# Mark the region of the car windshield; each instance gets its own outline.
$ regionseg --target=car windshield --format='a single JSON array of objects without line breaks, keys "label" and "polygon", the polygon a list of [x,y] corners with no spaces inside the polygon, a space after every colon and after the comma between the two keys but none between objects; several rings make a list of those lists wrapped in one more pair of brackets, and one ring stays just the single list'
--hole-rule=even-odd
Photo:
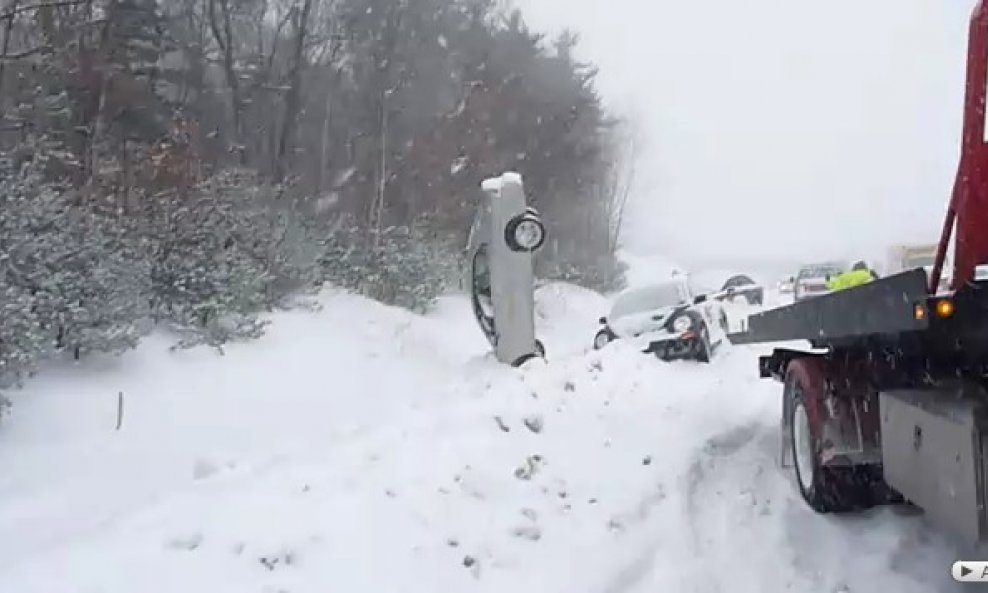
[{"label": "car windshield", "polygon": [[819,265],[817,266],[809,266],[802,269],[799,273],[799,278],[823,278],[827,276],[835,276],[842,273],[842,269],[835,265]]},{"label": "car windshield", "polygon": [[612,308],[610,318],[615,319],[625,316],[678,305],[683,303],[683,299],[679,284],[673,283],[666,283],[644,287],[627,292],[618,297]]}]

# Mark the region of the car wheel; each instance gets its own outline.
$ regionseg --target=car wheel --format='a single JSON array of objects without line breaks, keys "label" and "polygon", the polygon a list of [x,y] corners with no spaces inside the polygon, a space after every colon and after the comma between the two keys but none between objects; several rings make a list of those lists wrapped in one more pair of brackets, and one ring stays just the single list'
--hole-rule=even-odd
[{"label": "car wheel", "polygon": [[593,342],[593,348],[596,350],[600,350],[612,341],[614,340],[614,335],[608,329],[603,329],[598,332],[595,336]]},{"label": "car wheel", "polygon": [[536,339],[534,352],[524,355],[520,357],[512,363],[512,366],[519,367],[523,365],[527,362],[534,359],[540,358],[544,360],[545,358],[545,348],[541,341]]}]

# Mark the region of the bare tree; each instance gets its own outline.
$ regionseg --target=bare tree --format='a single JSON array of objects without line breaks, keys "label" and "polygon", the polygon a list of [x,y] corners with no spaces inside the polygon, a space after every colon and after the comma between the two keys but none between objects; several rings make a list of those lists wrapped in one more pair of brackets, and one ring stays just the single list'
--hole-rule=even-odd
[{"label": "bare tree", "polygon": [[5,67],[10,46],[14,17],[18,8],[19,0],[10,0],[4,9],[3,20],[3,37],[0,43],[0,97],[3,97],[3,86],[5,71]]},{"label": "bare tree", "polygon": [[635,186],[637,168],[639,137],[632,127],[625,122],[614,137],[614,153],[604,185],[604,195],[600,196],[606,217],[607,248],[609,253],[615,254],[620,244],[628,202]]},{"label": "bare tree", "polygon": [[318,157],[314,162],[314,182],[316,194],[321,194],[324,188],[326,172],[330,166],[328,162],[329,146],[332,141],[332,129],[334,110],[334,101],[337,97],[337,87],[340,81],[342,70],[338,62],[344,46],[341,37],[333,34],[323,48],[325,55],[317,61],[323,63],[328,72],[326,81],[327,87],[323,104],[323,112],[318,141]]},{"label": "bare tree", "polygon": [[246,147],[244,139],[243,116],[244,108],[241,85],[236,62],[235,45],[236,41],[234,35],[231,10],[228,0],[208,0],[208,22],[215,42],[221,53],[221,61],[230,97],[230,111],[233,127],[232,134],[235,144],[233,148],[236,152],[241,165],[247,165]]},{"label": "bare tree", "polygon": [[281,134],[275,159],[274,176],[277,182],[283,181],[285,174],[285,161],[298,121],[302,80],[302,75],[305,59],[306,34],[313,5],[313,0],[304,0],[301,9],[296,5],[291,8],[294,33],[294,48],[292,59],[290,76],[290,85],[285,99],[283,120]]}]

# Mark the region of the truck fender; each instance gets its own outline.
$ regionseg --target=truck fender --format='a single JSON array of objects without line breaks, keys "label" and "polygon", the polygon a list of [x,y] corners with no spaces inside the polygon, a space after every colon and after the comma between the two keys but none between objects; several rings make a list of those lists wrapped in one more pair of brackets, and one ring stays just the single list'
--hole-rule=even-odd
[{"label": "truck fender", "polygon": [[785,394],[783,405],[782,431],[783,463],[784,468],[791,455],[790,444],[792,427],[788,425],[791,414],[793,388],[797,382],[802,387],[807,414],[813,436],[817,443],[820,464],[829,466],[868,465],[880,463],[881,456],[879,437],[877,395],[864,385],[849,378],[841,365],[825,357],[810,355],[789,360],[785,373]]},{"label": "truck fender", "polygon": [[782,467],[789,467],[793,460],[790,445],[792,437],[792,427],[790,421],[793,404],[793,394],[796,384],[801,385],[804,395],[804,403],[814,439],[820,439],[821,414],[826,412],[822,409],[826,382],[825,360],[820,356],[809,354],[799,357],[791,356],[796,353],[787,352],[782,373],[784,384],[781,424],[781,452],[780,459]]}]

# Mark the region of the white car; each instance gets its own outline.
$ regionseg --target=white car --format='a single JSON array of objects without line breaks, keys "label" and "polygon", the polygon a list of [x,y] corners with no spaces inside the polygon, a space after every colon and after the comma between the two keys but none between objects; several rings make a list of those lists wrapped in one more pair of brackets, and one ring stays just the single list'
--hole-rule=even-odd
[{"label": "white car", "polygon": [[617,339],[630,341],[646,353],[651,353],[663,360],[688,359],[709,362],[716,348],[723,343],[728,327],[728,318],[720,302],[696,293],[687,277],[625,291],[617,297],[608,316],[599,319],[603,328],[594,336],[593,347],[598,350]]},{"label": "white car", "polygon": [[803,266],[798,272],[795,278],[793,293],[794,301],[798,301],[808,298],[825,294],[831,292],[827,285],[828,280],[847,271],[849,267],[841,263],[832,262],[807,265]]}]

